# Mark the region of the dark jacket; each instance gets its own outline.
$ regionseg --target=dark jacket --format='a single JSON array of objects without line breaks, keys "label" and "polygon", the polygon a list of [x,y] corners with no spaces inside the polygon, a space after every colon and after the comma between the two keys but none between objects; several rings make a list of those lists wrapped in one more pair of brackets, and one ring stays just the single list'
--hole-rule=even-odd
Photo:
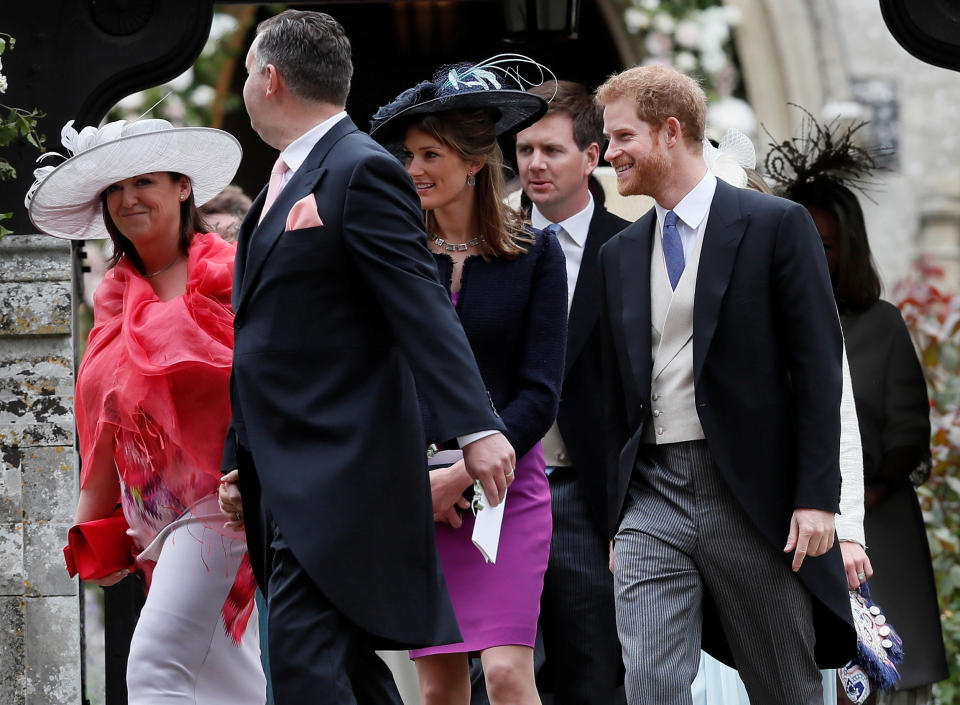
[{"label": "dark jacket", "polygon": [[[506,435],[519,459],[541,439],[555,419],[558,405],[566,339],[566,273],[564,255],[555,237],[536,230],[534,244],[527,246],[528,251],[512,260],[471,256],[464,263],[458,300],[456,308],[489,394],[506,427]],[[448,255],[434,254],[441,280],[449,290],[453,261]],[[428,440],[444,440],[431,409],[428,399],[424,415]]]},{"label": "dark jacket", "polygon": [[[780,552],[787,538],[794,508],[813,508],[836,513],[839,507],[839,414],[842,337],[821,242],[807,210],[795,203],[718,182],[703,238],[695,295],[693,329],[694,388],[698,414],[714,463],[724,481],[767,540]],[[636,457],[643,451],[642,432],[650,421],[651,357],[650,261],[657,214],[652,210],[601,249],[600,257],[603,286],[608,444],[609,533],[612,537],[619,523]],[[842,666],[855,654],[856,643],[839,547],[837,543],[825,556],[804,560],[799,575],[813,596],[817,659],[823,666]],[[722,659],[730,659],[721,630],[714,628],[709,604],[705,613],[704,648]]]},{"label": "dark jacket", "polygon": [[902,676],[896,687],[906,689],[934,683],[948,676],[937,593],[923,516],[910,474],[918,465],[930,461],[930,410],[923,372],[908,331],[898,308],[880,299],[863,313],[841,315],[863,450],[865,489],[878,489],[883,497],[877,504],[867,507],[864,522],[866,543],[874,574],[870,581],[871,595],[904,641],[904,660],[898,670]]},{"label": "dark jacket", "polygon": [[[436,553],[423,433],[416,392],[420,388],[437,411],[445,437],[504,427],[492,409],[471,352],[427,250],[419,199],[403,166],[346,118],[330,128],[257,226],[266,192],[259,194],[240,230],[233,296],[236,330],[232,384],[233,420],[225,448],[224,470],[236,466],[236,442],[251,452],[256,472],[240,464],[240,483],[253,565],[263,586],[261,528],[253,524],[261,505],[269,510],[296,558],[323,593],[348,620],[376,637],[380,646],[428,645],[461,640]],[[285,218],[295,202],[313,193],[322,226],[285,232]]]},{"label": "dark jacket", "polygon": [[602,395],[598,392],[602,387],[600,318],[601,296],[598,254],[600,247],[631,223],[609,212],[596,203],[584,249],[567,326],[567,347],[563,384],[557,422],[593,520],[601,535],[607,536],[607,499],[603,444],[604,433]]}]

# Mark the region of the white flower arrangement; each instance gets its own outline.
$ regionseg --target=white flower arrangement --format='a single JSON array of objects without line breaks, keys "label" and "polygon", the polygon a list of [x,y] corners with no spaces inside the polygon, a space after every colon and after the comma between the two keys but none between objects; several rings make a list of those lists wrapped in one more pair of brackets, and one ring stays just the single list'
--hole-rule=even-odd
[{"label": "white flower arrangement", "polygon": [[740,21],[741,14],[738,8],[719,4],[704,8],[697,6],[702,3],[680,0],[625,0],[624,20],[627,31],[639,37],[639,42],[646,52],[644,63],[669,64],[686,73],[701,73],[709,85],[714,77],[729,70],[732,65],[731,29]]}]

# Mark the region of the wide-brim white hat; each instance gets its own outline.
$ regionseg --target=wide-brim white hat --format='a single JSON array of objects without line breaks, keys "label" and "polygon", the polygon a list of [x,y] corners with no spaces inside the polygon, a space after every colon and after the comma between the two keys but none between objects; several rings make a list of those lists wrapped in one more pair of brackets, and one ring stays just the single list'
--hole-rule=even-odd
[{"label": "wide-brim white hat", "polygon": [[237,138],[222,130],[199,127],[175,127],[164,119],[147,119],[129,123],[122,121],[112,122],[100,128],[87,127],[78,133],[69,121],[61,133],[63,145],[73,155],[59,165],[39,167],[34,173],[37,179],[26,195],[25,202],[30,219],[40,231],[58,237],[77,240],[108,237],[102,214],[100,196],[109,185],[140,174],[165,171],[182,173],[190,179],[195,202],[198,206],[213,198],[231,183],[243,155]]}]

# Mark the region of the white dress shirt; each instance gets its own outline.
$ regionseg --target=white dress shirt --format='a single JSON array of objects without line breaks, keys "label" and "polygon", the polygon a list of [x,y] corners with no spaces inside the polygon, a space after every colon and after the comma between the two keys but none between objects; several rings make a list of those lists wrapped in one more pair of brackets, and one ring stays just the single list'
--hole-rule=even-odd
[{"label": "white dress shirt", "polygon": [[340,111],[326,120],[316,125],[289,144],[280,154],[288,169],[284,174],[281,181],[281,191],[291,179],[295,173],[302,165],[312,150],[324,135],[336,124],[347,116],[346,111]]},{"label": "white dress shirt", "polygon": [[[556,224],[561,226],[562,230],[558,234],[558,240],[564,253],[566,262],[568,305],[568,315],[571,308],[579,272],[583,257],[584,249],[595,207],[592,195],[588,193],[589,200],[587,205],[584,209],[563,221]],[[553,223],[540,212],[536,204],[533,204],[531,212],[531,223],[533,227],[541,230]]]},{"label": "white dress shirt", "polygon": [[[689,259],[690,254],[705,230],[709,211],[716,189],[717,179],[708,169],[705,174],[697,184],[673,209],[678,217],[678,229],[681,239],[685,261]],[[658,229],[661,239],[664,219],[668,210],[655,201]]]}]

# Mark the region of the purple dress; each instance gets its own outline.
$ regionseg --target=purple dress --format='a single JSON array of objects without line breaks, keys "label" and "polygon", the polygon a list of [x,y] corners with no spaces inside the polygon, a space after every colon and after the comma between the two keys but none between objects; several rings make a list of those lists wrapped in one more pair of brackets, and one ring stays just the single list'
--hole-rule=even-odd
[{"label": "purple dress", "polygon": [[552,526],[549,489],[541,446],[538,442],[516,465],[515,480],[508,489],[496,564],[487,563],[471,540],[475,520],[471,511],[462,512],[463,524],[458,530],[445,523],[436,524],[436,539],[446,582],[464,642],[409,651],[412,659],[431,654],[474,652],[500,645],[534,646],[544,576],[549,555]]},{"label": "purple dress", "polygon": [[[475,517],[469,509],[462,513],[463,523],[458,530],[445,523],[435,523],[437,544],[446,582],[463,639],[461,643],[411,650],[411,658],[434,654],[474,652],[501,645],[534,646],[544,576],[549,556],[552,525],[549,488],[540,439],[553,421],[558,403],[566,324],[565,266],[558,243],[538,234],[537,246],[511,262],[486,262],[475,256],[465,262],[461,290],[451,297],[461,319],[489,391],[508,428],[507,437],[523,453],[517,462],[514,481],[508,489],[496,564],[487,563],[471,540]],[[437,257],[442,278],[445,273],[446,258]]]}]

